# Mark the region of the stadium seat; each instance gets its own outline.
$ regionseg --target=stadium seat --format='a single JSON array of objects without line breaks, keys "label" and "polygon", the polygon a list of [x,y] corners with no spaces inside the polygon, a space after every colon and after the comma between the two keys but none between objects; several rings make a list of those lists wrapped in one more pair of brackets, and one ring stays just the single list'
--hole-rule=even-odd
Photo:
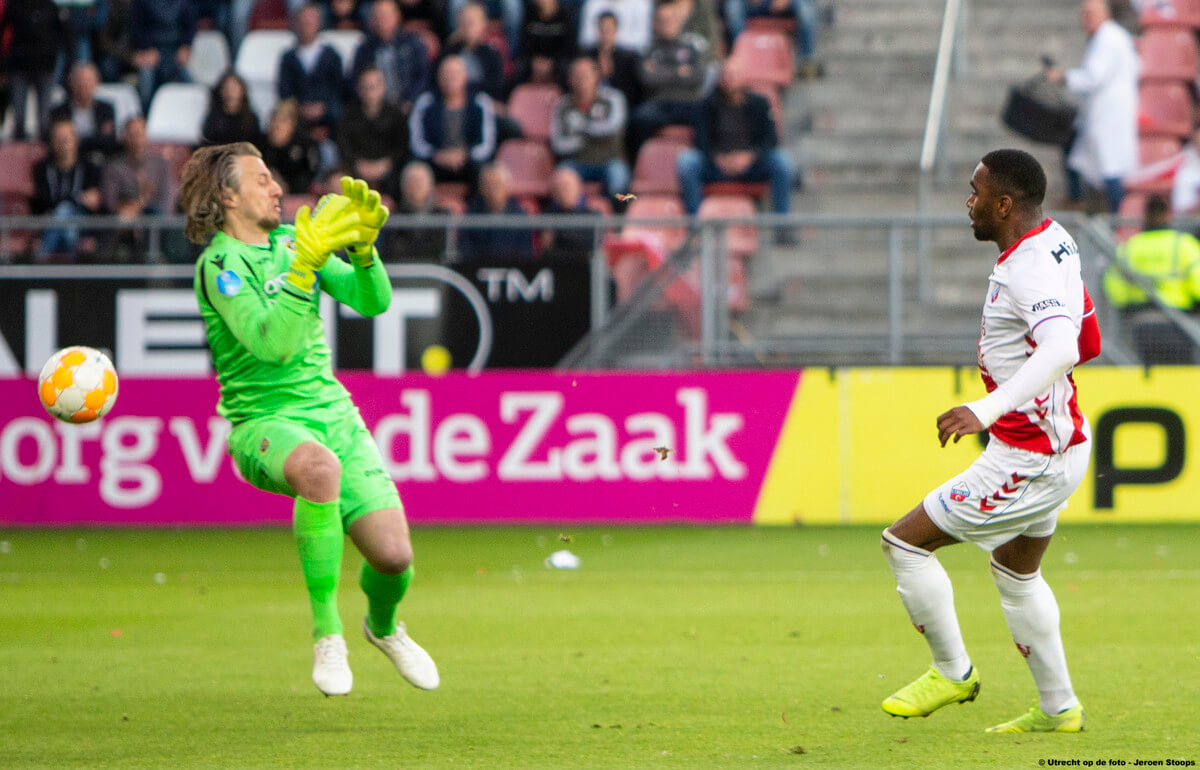
[{"label": "stadium seat", "polygon": [[[16,257],[23,256],[31,251],[35,240],[36,232],[29,230],[8,230],[0,232],[0,264],[11,261]],[[28,200],[24,198],[8,197],[0,193],[0,216],[27,216],[31,214],[31,209]]]},{"label": "stadium seat", "polygon": [[677,143],[684,146],[691,146],[695,138],[695,130],[691,126],[681,125],[667,125],[660,129],[654,137]]},{"label": "stadium seat", "polygon": [[196,145],[200,142],[203,122],[209,108],[211,90],[206,86],[196,83],[166,83],[156,91],[150,106],[147,121],[147,137],[151,143],[174,143]]},{"label": "stadium seat", "polygon": [[611,216],[613,213],[613,207],[611,202],[608,197],[600,193],[585,193],[585,206],[591,212],[605,216]]},{"label": "stadium seat", "polygon": [[[643,219],[661,219],[682,218],[686,216],[680,196],[674,194],[641,195],[632,201],[626,211],[626,218],[630,220]],[[660,243],[667,253],[679,248],[686,239],[686,227],[682,225],[660,225],[637,223],[626,224],[622,232],[622,238],[628,238],[649,234]]]},{"label": "stadium seat", "polygon": [[124,125],[132,118],[142,115],[140,99],[136,90],[131,84],[124,82],[115,82],[113,83],[102,83],[97,86],[95,93],[95,98],[109,102],[114,108],[116,128],[118,137],[122,136]]},{"label": "stadium seat", "polygon": [[504,78],[508,79],[512,77],[515,71],[515,65],[513,61],[512,53],[500,22],[495,20],[489,20],[483,37],[483,41],[494,47],[500,55],[502,61]]},{"label": "stadium seat", "polygon": [[1180,153],[1182,141],[1176,137],[1159,135],[1139,136],[1139,149],[1140,163],[1138,171],[1126,177],[1124,183],[1125,192],[1158,193],[1170,196],[1172,188],[1172,179],[1181,159]]},{"label": "stadium seat", "polygon": [[431,63],[437,61],[440,52],[441,42],[438,36],[424,20],[410,20],[404,24],[403,29],[419,36],[427,51],[428,57]]},{"label": "stadium seat", "polygon": [[1189,137],[1193,127],[1194,108],[1192,98],[1186,85],[1179,82],[1150,82],[1142,84],[1139,90],[1139,132],[1144,135],[1165,135],[1179,137]]},{"label": "stadium seat", "polygon": [[704,197],[715,196],[747,196],[755,200],[760,200],[767,196],[769,188],[768,182],[763,181],[759,182],[745,181],[718,181],[705,184],[703,188]]},{"label": "stadium seat", "polygon": [[557,86],[550,84],[523,83],[514,88],[508,100],[508,115],[520,125],[524,138],[545,141],[549,140],[551,118],[554,107],[561,95],[561,91]]},{"label": "stadium seat", "polygon": [[549,149],[544,143],[529,139],[508,139],[501,144],[497,151],[495,160],[507,166],[512,176],[511,195],[520,198],[529,197],[540,198],[548,195],[550,180],[553,173],[554,161]]},{"label": "stadium seat", "polygon": [[766,16],[760,16],[758,17],[751,17],[746,19],[745,28],[763,31],[769,31],[782,33],[790,36],[794,35],[795,29],[795,19],[790,17]]},{"label": "stadium seat", "polygon": [[32,173],[34,165],[46,155],[46,147],[39,142],[33,141],[0,143],[0,198],[7,199],[27,200],[35,194],[35,188]]},{"label": "stadium seat", "polygon": [[676,162],[677,155],[686,148],[675,141],[653,138],[644,143],[639,151],[634,170],[630,190],[640,196],[646,194],[666,194],[677,195],[680,190]]},{"label": "stadium seat", "polygon": [[1141,232],[1145,203],[1151,193],[1143,191],[1127,191],[1120,205],[1116,215],[1119,220],[1129,220],[1124,224],[1119,224],[1116,228],[1115,235],[1118,243],[1123,243],[1136,233]]},{"label": "stadium seat", "polygon": [[[750,197],[742,195],[712,195],[703,199],[697,215],[701,219],[752,218],[757,214],[754,202]],[[731,225],[725,229],[726,247],[731,254],[739,256],[753,255],[758,249],[758,231],[753,225]]]},{"label": "stadium seat", "polygon": [[1138,20],[1143,29],[1158,27],[1181,27],[1200,28],[1200,0],[1157,0],[1144,4]]},{"label": "stadium seat", "polygon": [[294,221],[296,213],[301,206],[308,205],[311,209],[315,207],[319,197],[315,195],[307,194],[293,194],[283,196],[281,201],[282,215],[284,222],[290,222]]},{"label": "stadium seat", "polygon": [[748,79],[772,83],[780,87],[787,87],[794,80],[795,62],[791,39],[785,34],[778,31],[764,30],[747,27],[735,40],[732,55],[742,62]]},{"label": "stadium seat", "polygon": [[219,79],[230,67],[231,62],[229,50],[224,34],[216,30],[199,30],[194,38],[188,63],[187,70],[194,82],[201,83],[210,87],[215,86]]},{"label": "stadium seat", "polygon": [[319,42],[329,45],[334,48],[342,59],[344,74],[348,77],[352,72],[354,56],[365,35],[361,30],[322,30],[318,36]]},{"label": "stadium seat", "polygon": [[296,45],[295,36],[290,31],[271,29],[257,29],[248,32],[237,53],[234,70],[248,82],[269,83],[274,87],[278,79],[280,61],[284,53]]},{"label": "stadium seat", "polygon": [[468,184],[453,182],[435,183],[434,196],[438,204],[459,215],[464,214],[466,207],[466,200],[470,190]]},{"label": "stadium seat", "polygon": [[1152,28],[1145,31],[1139,38],[1137,43],[1142,65],[1141,76],[1142,80],[1182,80],[1190,82],[1196,78],[1200,61],[1195,34],[1191,29],[1171,28]]},{"label": "stadium seat", "polygon": [[249,23],[250,30],[285,30],[289,29],[288,8],[286,0],[255,0]]}]

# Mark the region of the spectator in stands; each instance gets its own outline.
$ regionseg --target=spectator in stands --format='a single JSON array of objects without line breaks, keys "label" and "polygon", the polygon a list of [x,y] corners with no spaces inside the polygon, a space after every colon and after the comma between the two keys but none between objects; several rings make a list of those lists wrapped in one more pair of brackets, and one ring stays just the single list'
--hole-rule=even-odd
[{"label": "spectator in stands", "polygon": [[653,39],[653,25],[652,21],[654,8],[652,0],[584,0],[579,21],[579,45],[582,50],[596,47],[599,39],[599,20],[602,15],[612,14],[617,22],[617,45],[640,54],[645,53],[649,48]]},{"label": "spectator in stands", "polygon": [[375,0],[370,10],[370,30],[355,53],[353,70],[356,83],[359,74],[370,65],[376,68],[384,75],[386,100],[400,107],[404,114],[409,114],[417,97],[429,87],[430,68],[427,50],[417,35],[402,30],[400,10],[395,0]]},{"label": "spectator in stands", "polygon": [[448,0],[448,21],[451,26],[457,26],[460,12],[463,6],[471,2],[480,2],[484,10],[486,28],[487,19],[500,20],[509,55],[514,57],[518,52],[525,11],[524,4],[525,0]]},{"label": "spectator in stands", "polygon": [[442,262],[445,257],[447,242],[446,237],[447,229],[443,226],[422,227],[410,223],[405,219],[426,216],[443,216],[452,213],[438,203],[434,194],[435,190],[433,172],[429,165],[422,161],[410,161],[403,169],[400,175],[398,200],[393,215],[400,215],[400,227],[385,231],[385,235],[390,235],[385,258],[394,261],[423,262]]},{"label": "spectator in stands", "polygon": [[107,19],[97,38],[97,64],[100,69],[102,82],[116,82],[126,73],[135,72],[134,51],[129,28],[130,10],[133,0],[107,0],[108,6]]},{"label": "spectator in stands", "polygon": [[107,0],[56,0],[61,8],[60,17],[63,21],[66,38],[66,64],[92,61],[93,57],[92,41],[94,36],[103,28],[107,19]]},{"label": "spectator in stands", "polygon": [[364,179],[373,186],[381,185],[408,156],[408,139],[406,119],[399,106],[387,101],[384,74],[372,65],[361,70],[357,78],[358,100],[347,105],[337,130],[337,143],[342,163],[349,167],[353,176]]},{"label": "spectator in stands", "polygon": [[526,82],[545,83],[560,83],[565,81],[570,61],[575,52],[578,29],[574,6],[561,0],[530,0],[530,8],[523,31],[519,54],[514,61],[515,69],[510,86]]},{"label": "spectator in stands", "polygon": [[161,84],[169,82],[190,82],[190,77],[186,69],[196,28],[197,16],[192,0],[133,0],[129,8],[129,22],[130,42],[134,50],[133,62],[138,74],[138,89],[144,111],[148,111],[154,93]]},{"label": "spectator in stands", "polygon": [[[74,125],[70,118],[56,120],[52,123],[50,135],[50,155],[36,164],[32,170],[35,193],[30,205],[33,213],[59,219],[98,213],[102,203],[100,191],[101,168],[81,155],[79,142]],[[44,262],[65,255],[73,255],[80,235],[79,227],[71,227],[47,229],[43,232],[37,252],[38,262]]]},{"label": "spectator in stands", "polygon": [[[529,228],[496,228],[468,228],[459,232],[459,248],[461,261],[476,261],[523,262],[533,260],[533,231]],[[466,214],[502,214],[527,218],[528,214],[518,201],[511,197],[511,172],[503,163],[488,163],[481,168],[479,176],[479,193],[470,200]]]},{"label": "spectator in stands", "polygon": [[1174,173],[1171,201],[1172,208],[1175,213],[1193,215],[1200,214],[1200,125],[1192,132],[1191,141],[1182,149],[1182,160]]},{"label": "spectator in stands", "polygon": [[412,155],[431,164],[436,179],[441,182],[464,182],[474,187],[480,165],[491,160],[497,148],[497,125],[492,101],[486,94],[469,91],[467,85],[467,68],[461,56],[448,56],[439,63],[437,80],[438,90],[421,94],[414,107],[409,121]]},{"label": "spectator in stands", "polygon": [[586,181],[603,183],[605,194],[613,195],[627,191],[630,177],[629,165],[624,161],[624,137],[627,115],[625,99],[621,92],[610,86],[600,84],[598,64],[592,58],[578,57],[570,66],[569,91],[560,97],[551,113],[550,146],[559,160],[570,167]]},{"label": "spectator in stands", "polygon": [[[1200,299],[1200,242],[1192,235],[1171,229],[1168,201],[1161,196],[1153,195],[1146,200],[1144,231],[1133,236],[1118,249],[1117,260],[1104,274],[1104,290],[1111,304],[1126,314],[1143,364],[1193,363],[1194,346],[1190,338],[1176,326],[1160,308],[1159,304],[1185,312],[1192,311]],[[1153,294],[1156,302],[1151,300],[1148,292]]]},{"label": "spectator in stands", "polygon": [[222,144],[244,141],[258,145],[262,139],[258,118],[250,106],[247,87],[244,80],[238,75],[231,71],[225,73],[213,88],[209,112],[202,125],[202,142],[209,145]]},{"label": "spectator in stands", "polygon": [[597,18],[598,34],[596,45],[581,52],[597,61],[602,81],[622,92],[626,99],[628,108],[633,109],[641,103],[641,89],[638,79],[638,71],[640,56],[636,51],[623,47],[619,43],[619,23],[615,14],[606,11]]},{"label": "spectator in stands", "polygon": [[321,24],[321,8],[314,3],[305,3],[293,17],[293,28],[297,38],[297,46],[285,52],[281,60],[278,81],[278,93],[280,100],[293,99],[298,102],[302,117],[309,126],[320,126],[329,131],[338,122],[345,93],[345,83],[342,58],[333,47],[318,40]]},{"label": "spectator in stands", "polygon": [[13,140],[27,139],[27,98],[31,87],[36,95],[37,111],[37,127],[32,138],[40,138],[46,135],[50,124],[50,103],[56,63],[65,43],[65,33],[59,17],[57,6],[50,0],[7,0],[0,15],[0,40],[10,35],[7,59],[0,68],[8,72],[14,119]]},{"label": "spectator in stands", "polygon": [[81,152],[94,162],[101,163],[107,158],[118,153],[121,148],[116,135],[114,106],[108,102],[94,97],[99,81],[99,70],[92,62],[81,61],[74,64],[69,73],[67,86],[68,100],[51,110],[51,121],[67,120],[73,123],[76,135],[79,139]]},{"label": "spectator in stands", "polygon": [[283,187],[285,194],[300,194],[306,192],[313,181],[320,166],[320,153],[316,143],[303,128],[299,104],[293,99],[287,99],[278,103],[272,113],[266,135],[261,145],[263,161]]},{"label": "spectator in stands", "polygon": [[727,39],[730,47],[745,28],[747,18],[772,18],[793,20],[795,27],[795,42],[799,66],[798,76],[807,78],[819,76],[821,70],[816,58],[816,36],[819,26],[819,15],[815,0],[724,0],[723,9],[725,14]]},{"label": "spectator in stands", "polygon": [[1083,102],[1076,121],[1074,138],[1064,151],[1069,200],[1077,204],[1084,201],[1084,184],[1104,193],[1111,213],[1117,211],[1124,194],[1122,178],[1138,167],[1137,119],[1139,58],[1132,39],[1128,32],[1111,18],[1106,0],[1084,0],[1080,4],[1081,26],[1089,38],[1080,67],[1063,72],[1053,67],[1047,71],[1048,80],[1066,83],[1068,90],[1081,98]]},{"label": "spectator in stands", "polygon": [[[174,191],[168,165],[163,156],[150,151],[144,118],[136,117],[127,121],[123,130],[124,153],[102,169],[101,191],[104,209],[125,219],[148,215],[159,215],[174,212]],[[140,253],[146,239],[142,231],[128,231],[114,235],[116,242],[102,251],[117,261],[123,261],[117,247],[123,246],[131,251],[129,258]]]},{"label": "spectator in stands", "polygon": [[719,25],[717,14],[714,5],[714,0],[665,0],[677,3],[684,19],[682,33],[695,35],[709,42],[715,58],[723,58],[724,47],[721,43],[720,36],[722,29]]},{"label": "spectator in stands", "polygon": [[654,9],[655,39],[647,55],[641,60],[638,75],[645,100],[633,111],[630,130],[631,145],[630,153],[633,158],[643,142],[664,126],[674,124],[691,125],[703,93],[703,88],[708,72],[710,50],[708,42],[694,35],[682,33],[683,9],[673,2],[665,2]]},{"label": "spectator in stands", "polygon": [[337,30],[363,30],[362,13],[360,9],[358,0],[328,0],[325,14],[327,21],[327,28]]},{"label": "spectator in stands", "polygon": [[439,40],[443,40],[448,36],[449,32],[447,25],[447,0],[398,0],[403,18],[408,22],[420,22],[432,30]]},{"label": "spectator in stands", "polygon": [[[788,214],[794,173],[794,163],[789,153],[779,147],[775,125],[767,98],[746,89],[742,62],[731,57],[723,64],[718,89],[704,101],[696,121],[695,147],[684,151],[676,159],[683,201],[689,214],[696,214],[700,208],[703,184],[716,181],[769,181],[772,213]],[[789,244],[793,238],[789,230],[782,229],[776,232],[778,240]]]},{"label": "spectator in stands", "polygon": [[460,8],[455,29],[446,42],[441,56],[454,55],[460,56],[468,68],[468,88],[485,93],[494,100],[502,101],[504,85],[503,61],[499,52],[484,39],[487,21],[486,12],[482,3],[471,0]]},{"label": "spectator in stands", "polygon": [[[543,210],[544,214],[584,215],[592,213],[588,208],[580,175],[570,166],[562,165],[556,169],[551,179],[550,194],[547,204]],[[592,227],[553,227],[542,232],[542,256],[546,258],[585,259],[590,256],[595,246],[595,232]]]}]

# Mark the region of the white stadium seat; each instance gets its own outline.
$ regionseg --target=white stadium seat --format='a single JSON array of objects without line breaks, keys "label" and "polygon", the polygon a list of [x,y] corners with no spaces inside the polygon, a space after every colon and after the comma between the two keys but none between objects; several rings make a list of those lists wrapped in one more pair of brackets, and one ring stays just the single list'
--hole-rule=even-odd
[{"label": "white stadium seat", "polygon": [[347,76],[351,73],[354,55],[364,37],[364,33],[359,30],[326,30],[319,33],[318,40],[331,46],[337,51],[342,60],[344,71]]},{"label": "white stadium seat", "polygon": [[269,123],[271,113],[278,101],[278,92],[274,84],[250,81],[247,84],[247,96],[251,107],[259,121],[260,127],[265,131]]},{"label": "white stadium seat", "polygon": [[122,82],[102,83],[97,86],[95,93],[95,98],[108,102],[114,107],[114,117],[118,139],[122,137],[125,124],[129,119],[142,115],[142,110],[140,101],[136,88],[128,83]]},{"label": "white stadium seat", "polygon": [[201,140],[202,126],[210,105],[210,88],[200,83],[168,83],[161,86],[154,95],[147,120],[147,133],[149,141],[153,143],[198,144]]},{"label": "white stadium seat", "polygon": [[236,56],[235,71],[249,83],[268,83],[273,86],[277,83],[280,61],[284,53],[296,44],[295,36],[291,31],[258,29],[250,31],[243,40]]},{"label": "white stadium seat", "polygon": [[230,67],[231,63],[229,49],[224,34],[217,30],[200,30],[195,34],[187,69],[194,81],[211,87],[216,85],[220,78]]}]

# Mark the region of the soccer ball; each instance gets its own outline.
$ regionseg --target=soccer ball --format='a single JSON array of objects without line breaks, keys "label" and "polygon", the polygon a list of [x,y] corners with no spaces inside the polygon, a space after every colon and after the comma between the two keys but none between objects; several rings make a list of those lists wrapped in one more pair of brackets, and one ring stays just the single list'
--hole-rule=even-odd
[{"label": "soccer ball", "polygon": [[88,347],[76,346],[62,349],[51,356],[42,369],[38,379],[38,392],[42,405],[51,416],[67,422],[87,423],[105,415],[114,405],[119,390],[116,372],[109,358],[99,351]]}]

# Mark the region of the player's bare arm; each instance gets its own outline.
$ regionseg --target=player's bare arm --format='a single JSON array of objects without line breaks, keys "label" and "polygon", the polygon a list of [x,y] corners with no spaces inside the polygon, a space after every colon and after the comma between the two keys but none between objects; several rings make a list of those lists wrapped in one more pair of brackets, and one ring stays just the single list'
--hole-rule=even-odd
[{"label": "player's bare arm", "polygon": [[937,419],[938,435],[940,445],[944,448],[951,437],[956,444],[963,436],[979,433],[987,429],[971,410],[965,406],[957,406],[940,415]]}]

